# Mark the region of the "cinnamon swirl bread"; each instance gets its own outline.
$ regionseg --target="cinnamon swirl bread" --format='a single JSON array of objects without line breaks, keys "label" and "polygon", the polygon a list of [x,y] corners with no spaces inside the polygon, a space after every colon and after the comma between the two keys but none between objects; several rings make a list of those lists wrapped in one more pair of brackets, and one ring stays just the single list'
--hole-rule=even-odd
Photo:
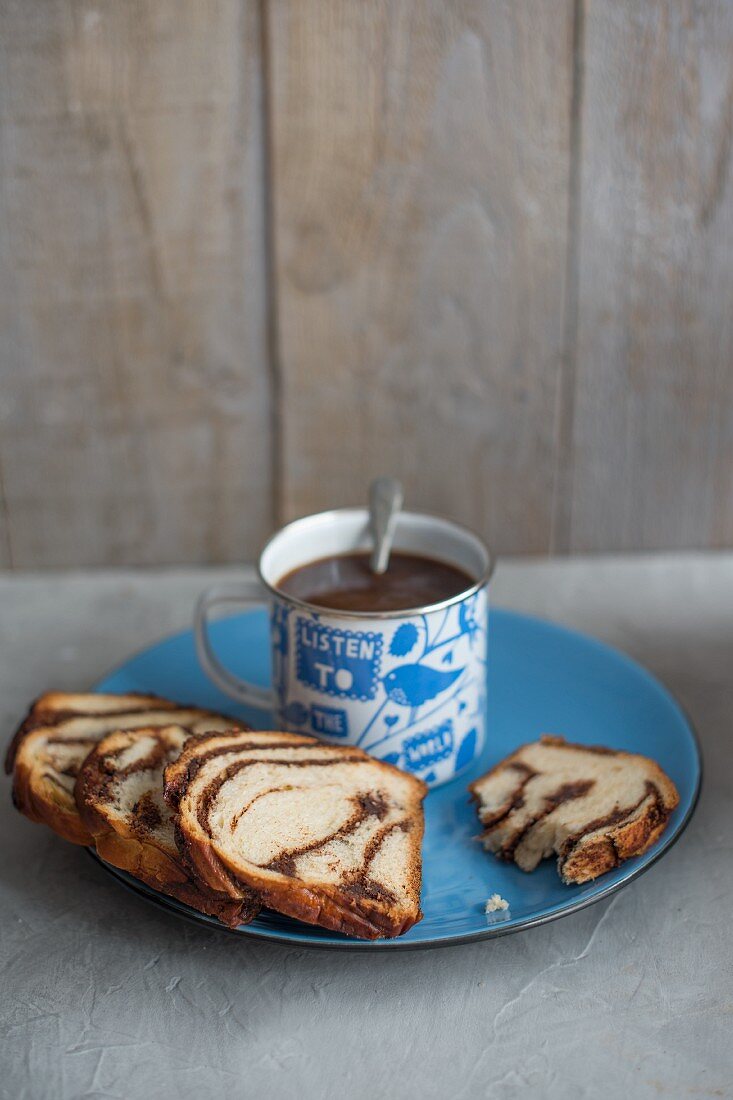
[{"label": "cinnamon swirl bread", "polygon": [[168,726],[113,732],[102,739],[87,756],[76,779],[75,796],[81,820],[93,837],[98,854],[108,862],[127,871],[151,886],[203,912],[217,917],[230,926],[249,922],[260,908],[253,894],[236,900],[223,893],[200,889],[190,877],[175,843],[173,814],[163,799],[163,774],[166,766],[177,758],[190,732],[180,726]]},{"label": "cinnamon swirl bread", "polygon": [[177,761],[166,769],[165,797],[177,813],[177,845],[204,885],[238,900],[252,889],[269,908],[313,924],[365,939],[399,936],[420,919],[422,804],[427,789],[421,781],[371,757],[356,748],[326,744],[309,737],[275,732],[255,734],[220,735],[214,733],[189,741]]},{"label": "cinnamon swirl bread", "polygon": [[92,837],[80,818],[74,799],[74,787],[80,767],[88,753],[101,738],[114,730],[178,724],[192,733],[231,728],[238,724],[232,719],[197,708],[182,707],[176,703],[152,696],[48,693],[36,701],[12,741],[6,759],[6,770],[13,770],[13,799],[17,808],[33,821],[46,824],[64,838],[82,845],[92,844]]},{"label": "cinnamon swirl bread", "polygon": [[602,748],[567,743],[562,737],[544,736],[537,742],[523,746],[470,786],[484,830],[481,838],[486,849],[503,859],[512,860],[524,871],[533,871],[542,859],[557,854],[559,875],[567,884],[587,882],[644,851],[660,836],[679,800],[675,786],[655,762],[643,756]]}]

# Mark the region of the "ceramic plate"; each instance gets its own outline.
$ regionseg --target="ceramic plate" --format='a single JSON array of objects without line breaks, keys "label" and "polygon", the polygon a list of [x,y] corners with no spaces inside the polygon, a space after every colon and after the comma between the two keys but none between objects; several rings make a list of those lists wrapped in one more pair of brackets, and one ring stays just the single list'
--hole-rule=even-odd
[{"label": "ceramic plate", "polygon": [[[453,944],[498,936],[556,919],[600,900],[632,881],[670,848],[691,818],[700,789],[701,759],[695,734],[678,704],[647,671],[622,654],[590,638],[534,618],[496,609],[491,611],[488,671],[488,739],[482,759],[467,773],[430,793],[425,802],[426,829],[423,850],[423,920],[397,941],[357,941],[265,911],[251,924],[234,929],[232,934],[312,947],[393,950]],[[551,859],[530,875],[485,853],[475,839],[479,825],[465,785],[524,742],[536,739],[543,732],[564,734],[569,740],[638,752],[654,758],[677,784],[681,801],[661,839],[648,852],[585,886],[564,886]],[[101,692],[150,692],[240,716],[256,728],[272,728],[265,714],[234,705],[205,677],[198,664],[190,630],[140,652],[96,686]],[[212,623],[212,640],[225,663],[239,675],[265,686],[269,675],[269,631],[265,611],[256,611]],[[104,868],[127,886],[170,911],[221,929],[219,922],[166,897],[100,860]],[[509,911],[492,918],[485,914],[486,899],[496,891],[510,903]]]}]

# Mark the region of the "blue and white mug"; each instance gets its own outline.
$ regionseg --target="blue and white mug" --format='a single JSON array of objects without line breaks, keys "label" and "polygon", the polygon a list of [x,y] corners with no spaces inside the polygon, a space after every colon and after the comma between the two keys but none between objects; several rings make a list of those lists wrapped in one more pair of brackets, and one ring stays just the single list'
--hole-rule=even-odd
[{"label": "blue and white mug", "polygon": [[[283,527],[262,551],[256,580],[219,584],[203,593],[196,607],[195,630],[198,655],[204,669],[220,688],[237,701],[273,712],[279,729],[310,734],[333,743],[355,745],[424,779],[431,787],[445,782],[467,768],[482,750],[485,736],[488,587],[494,561],[477,535],[447,520],[423,514],[401,513],[396,524],[394,549],[444,561],[458,567],[472,579],[464,591],[449,599],[425,607],[387,612],[352,612],[322,608],[281,592],[277,583],[294,569],[321,558],[371,549],[368,512],[363,509],[341,509],[306,517]],[[272,645],[272,688],[267,690],[242,680],[221,664],[211,646],[207,628],[209,608],[220,603],[256,603],[269,602]]]}]

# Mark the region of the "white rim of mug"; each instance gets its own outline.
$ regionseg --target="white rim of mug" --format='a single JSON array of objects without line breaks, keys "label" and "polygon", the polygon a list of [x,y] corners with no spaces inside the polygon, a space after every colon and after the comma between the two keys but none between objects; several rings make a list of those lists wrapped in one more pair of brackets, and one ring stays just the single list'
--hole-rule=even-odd
[{"label": "white rim of mug", "polygon": [[495,559],[490,549],[481,536],[465,525],[432,513],[403,512],[404,516],[447,524],[460,533],[468,536],[478,542],[484,550],[488,559],[486,568],[478,580],[454,596],[436,603],[387,611],[351,611],[324,607],[288,594],[269,582],[263,575],[261,563],[265,555],[274,542],[302,523],[317,519],[335,519],[347,513],[366,512],[366,508],[344,507],[311,514],[300,517],[283,526],[269,538],[260,553],[257,565],[257,574],[261,583],[273,596],[296,607],[327,617],[377,621],[389,619],[398,619],[442,610],[458,604],[487,587],[494,572]]}]

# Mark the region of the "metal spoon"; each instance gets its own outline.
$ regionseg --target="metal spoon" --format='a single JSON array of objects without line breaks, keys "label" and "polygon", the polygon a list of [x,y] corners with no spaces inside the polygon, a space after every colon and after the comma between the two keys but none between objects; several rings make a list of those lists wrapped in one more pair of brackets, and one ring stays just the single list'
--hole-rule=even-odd
[{"label": "metal spoon", "polygon": [[369,493],[370,515],[370,525],[374,546],[369,563],[374,574],[383,574],[387,568],[393,540],[397,516],[402,507],[404,495],[401,483],[396,479],[388,477],[379,477],[371,483]]}]

